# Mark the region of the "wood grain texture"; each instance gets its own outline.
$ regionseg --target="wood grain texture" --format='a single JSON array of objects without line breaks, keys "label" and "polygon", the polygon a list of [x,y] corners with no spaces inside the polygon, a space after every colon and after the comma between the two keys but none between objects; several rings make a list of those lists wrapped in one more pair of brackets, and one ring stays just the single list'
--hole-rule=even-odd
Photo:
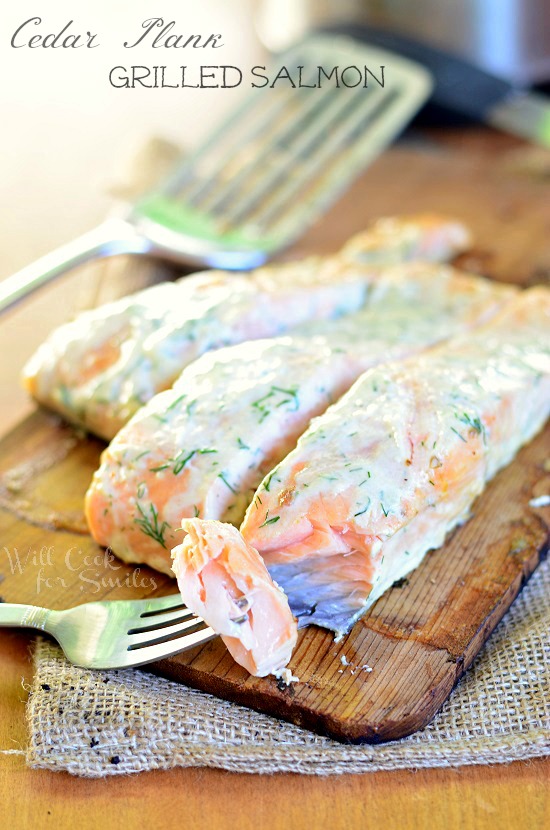
[{"label": "wood grain texture", "polygon": [[[536,493],[549,491],[550,477],[542,465],[550,456],[550,434],[548,430],[519,454],[515,462],[498,476],[475,505],[475,517],[428,557],[403,586],[390,590],[341,643],[335,644],[331,634],[315,627],[302,632],[290,666],[301,682],[287,688],[271,679],[252,678],[232,660],[220,640],[156,664],[151,670],[345,741],[380,741],[398,738],[419,729],[433,717],[536,566],[548,540],[548,510],[533,511],[527,504]],[[135,570],[106,555],[87,535],[81,502],[103,445],[63,424],[57,417],[39,410],[19,425],[0,445],[0,526],[5,547],[1,555],[2,595],[6,601],[27,602],[60,608],[94,599],[135,597],[173,592],[174,582],[145,568]],[[317,232],[300,246],[304,251],[333,249],[377,214],[396,212],[396,188],[401,189],[400,210],[438,209],[465,219],[480,237],[480,245],[464,259],[462,264],[508,281],[530,283],[546,274],[548,217],[539,183],[520,173],[505,153],[490,169],[470,147],[463,151],[428,143],[391,151],[392,176],[382,162],[373,167],[367,176],[379,197],[374,212],[364,182],[356,187],[325,222],[326,236]],[[81,305],[93,305],[170,276],[165,267],[143,261],[121,259],[100,264]],[[472,199],[472,181],[479,199]],[[360,668],[368,663],[373,672]]]}]

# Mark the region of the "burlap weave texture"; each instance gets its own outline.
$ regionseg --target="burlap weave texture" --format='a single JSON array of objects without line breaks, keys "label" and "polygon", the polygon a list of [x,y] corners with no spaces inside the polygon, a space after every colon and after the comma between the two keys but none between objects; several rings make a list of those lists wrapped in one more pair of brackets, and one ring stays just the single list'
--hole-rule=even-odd
[{"label": "burlap weave texture", "polygon": [[498,763],[543,756],[550,751],[550,561],[543,563],[519,596],[475,662],[431,724],[408,738],[378,746],[348,746],[139,670],[93,672],[72,667],[55,644],[40,639],[35,650],[35,675],[28,705],[30,737],[27,758],[29,766],[68,771],[76,775],[95,777],[179,766],[217,767],[232,771],[261,773],[292,772],[322,775],[396,769]]}]

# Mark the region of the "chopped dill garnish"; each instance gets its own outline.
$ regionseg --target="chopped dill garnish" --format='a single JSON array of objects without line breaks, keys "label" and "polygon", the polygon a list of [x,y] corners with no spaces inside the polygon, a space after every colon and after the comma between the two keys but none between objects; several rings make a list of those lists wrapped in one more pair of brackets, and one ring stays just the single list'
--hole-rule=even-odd
[{"label": "chopped dill garnish", "polygon": [[152,502],[149,510],[151,517],[147,515],[139,503],[136,504],[137,508],[140,514],[141,518],[135,518],[134,522],[141,528],[142,532],[166,548],[164,536],[166,530],[171,526],[165,520],[160,526],[158,512]]},{"label": "chopped dill garnish", "polygon": [[[287,389],[279,386],[272,385],[270,391],[252,403],[252,407],[259,413],[259,422],[261,423],[268,417],[271,412],[270,403],[276,408],[281,406],[291,404],[290,411],[297,411],[299,408],[298,389],[291,388]],[[276,403],[274,399],[279,395],[287,396]]]},{"label": "chopped dill garnish", "polygon": [[224,473],[220,473],[218,476],[223,482],[234,494],[238,494],[238,491],[234,489],[234,488],[227,480]]},{"label": "chopped dill garnish", "polygon": [[174,475],[178,475],[183,469],[186,465],[196,453],[196,449],[192,451],[186,455],[184,455],[185,451],[181,450],[175,457],[173,460],[174,464],[173,471]]},{"label": "chopped dill garnish", "polygon": [[264,484],[263,485],[264,489],[269,492],[271,482],[275,474],[275,471],[272,471],[267,477]]},{"label": "chopped dill garnish", "polygon": [[174,475],[178,475],[184,468],[189,461],[197,454],[203,455],[204,454],[216,453],[217,450],[209,448],[203,449],[195,449],[185,455],[185,450],[181,450],[174,458],[170,459],[174,464],[173,471]]},{"label": "chopped dill garnish", "polygon": [[70,409],[71,406],[71,396],[68,387],[64,384],[60,384],[59,389],[62,404]]},{"label": "chopped dill garnish", "polygon": [[453,427],[451,427],[451,431],[452,431],[465,443],[467,443],[467,440],[462,436],[460,432],[459,432]]},{"label": "chopped dill garnish", "polygon": [[142,498],[145,494],[146,490],[146,483],[143,481],[138,484],[137,491],[137,495],[138,499]]},{"label": "chopped dill garnish", "polygon": [[289,395],[293,402],[294,406],[294,411],[297,411],[299,407],[298,394],[297,389],[293,388],[288,389],[276,386],[272,386],[273,391],[287,395]]},{"label": "chopped dill garnish", "polygon": [[241,449],[244,449],[247,450],[251,448],[246,444],[244,443],[240,437],[238,437],[237,440],[238,447]]},{"label": "chopped dill garnish", "polygon": [[178,404],[186,398],[186,394],[183,394],[178,397],[167,407],[166,411],[169,411],[176,407]]},{"label": "chopped dill garnish", "polygon": [[194,513],[194,517],[199,517],[200,513],[199,508],[198,509],[197,505],[193,505]]},{"label": "chopped dill garnish", "polygon": [[170,464],[166,463],[156,467],[150,468],[149,469],[150,472],[157,472],[170,468]]},{"label": "chopped dill garnish", "polygon": [[268,519],[269,513],[269,509],[266,513],[266,514],[264,522],[260,525],[260,527],[264,527],[264,526],[276,523],[280,518],[280,516],[276,516],[269,518]]},{"label": "chopped dill garnish", "polygon": [[456,414],[457,419],[468,426],[472,429],[477,433],[480,434],[484,431],[484,427],[479,417],[473,418],[465,412],[461,414]]},{"label": "chopped dill garnish", "polygon": [[385,508],[381,501],[380,504],[380,505],[385,517],[387,517],[389,513],[389,511],[385,509]]},{"label": "chopped dill garnish", "polygon": [[134,458],[132,463],[134,463],[136,462],[146,455],[150,453],[150,450],[146,449],[148,450],[145,450],[140,453]]}]

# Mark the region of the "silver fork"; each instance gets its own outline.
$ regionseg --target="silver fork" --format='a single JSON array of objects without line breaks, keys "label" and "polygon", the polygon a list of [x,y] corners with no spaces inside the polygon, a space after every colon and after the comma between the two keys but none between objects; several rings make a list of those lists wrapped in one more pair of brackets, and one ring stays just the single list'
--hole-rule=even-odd
[{"label": "silver fork", "polygon": [[57,640],[68,660],[76,666],[94,669],[107,669],[133,667],[161,659],[205,643],[218,635],[183,604],[178,594],[165,597],[140,600],[91,602],[61,611],[52,610],[30,605],[0,603],[0,626],[32,628],[49,633]]},{"label": "silver fork", "polygon": [[[283,65],[295,74],[295,87],[286,82],[251,90],[243,104],[176,168],[166,182],[127,208],[122,218],[114,218],[0,282],[0,312],[55,277],[91,259],[119,254],[146,254],[194,266],[239,269],[254,268],[296,239],[348,186],[362,169],[392,141],[427,99],[433,82],[423,66],[386,51],[340,36],[316,34],[277,57],[265,75],[271,79]],[[319,68],[349,68],[346,84],[320,80]],[[380,75],[386,69],[383,86],[371,77],[368,86],[354,86],[360,66]]]}]

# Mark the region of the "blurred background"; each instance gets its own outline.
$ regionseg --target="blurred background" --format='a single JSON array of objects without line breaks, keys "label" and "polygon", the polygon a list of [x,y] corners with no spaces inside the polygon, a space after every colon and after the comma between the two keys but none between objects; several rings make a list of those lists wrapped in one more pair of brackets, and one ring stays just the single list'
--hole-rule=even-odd
[{"label": "blurred background", "polygon": [[419,40],[455,54],[499,77],[512,80],[518,87],[550,79],[550,3],[546,0],[413,0],[279,0],[265,0],[260,5],[258,16],[258,30],[263,40],[272,48],[279,48],[287,44],[287,39],[297,37],[313,25],[329,25],[335,23],[356,23],[378,27]]},{"label": "blurred background", "polygon": [[[268,50],[283,48],[314,26],[336,23],[367,23],[409,35],[465,57],[520,87],[550,80],[550,3],[546,0],[396,0],[166,0],[158,6],[147,0],[135,0],[130,4],[114,0],[50,0],[38,10],[35,0],[23,0],[3,7],[0,64],[2,84],[3,128],[0,134],[0,231],[0,279],[102,221],[128,177],[128,165],[148,139],[156,135],[182,148],[193,146],[247,91],[245,84],[235,89],[114,89],[107,78],[112,66],[136,64],[177,66],[222,63],[246,67],[265,63]],[[82,272],[75,272],[0,319],[0,353],[2,361],[0,415],[2,424],[17,420],[30,406],[16,379],[25,360],[53,327],[66,319],[78,308]],[[141,22],[155,14],[176,22],[174,34],[222,34],[224,49],[152,49],[148,43],[127,51],[122,43],[139,37]],[[27,27],[28,35],[56,33],[71,19],[71,32],[96,32],[98,49],[10,48],[10,37],[21,23],[38,14],[42,19],[40,26]]]}]

